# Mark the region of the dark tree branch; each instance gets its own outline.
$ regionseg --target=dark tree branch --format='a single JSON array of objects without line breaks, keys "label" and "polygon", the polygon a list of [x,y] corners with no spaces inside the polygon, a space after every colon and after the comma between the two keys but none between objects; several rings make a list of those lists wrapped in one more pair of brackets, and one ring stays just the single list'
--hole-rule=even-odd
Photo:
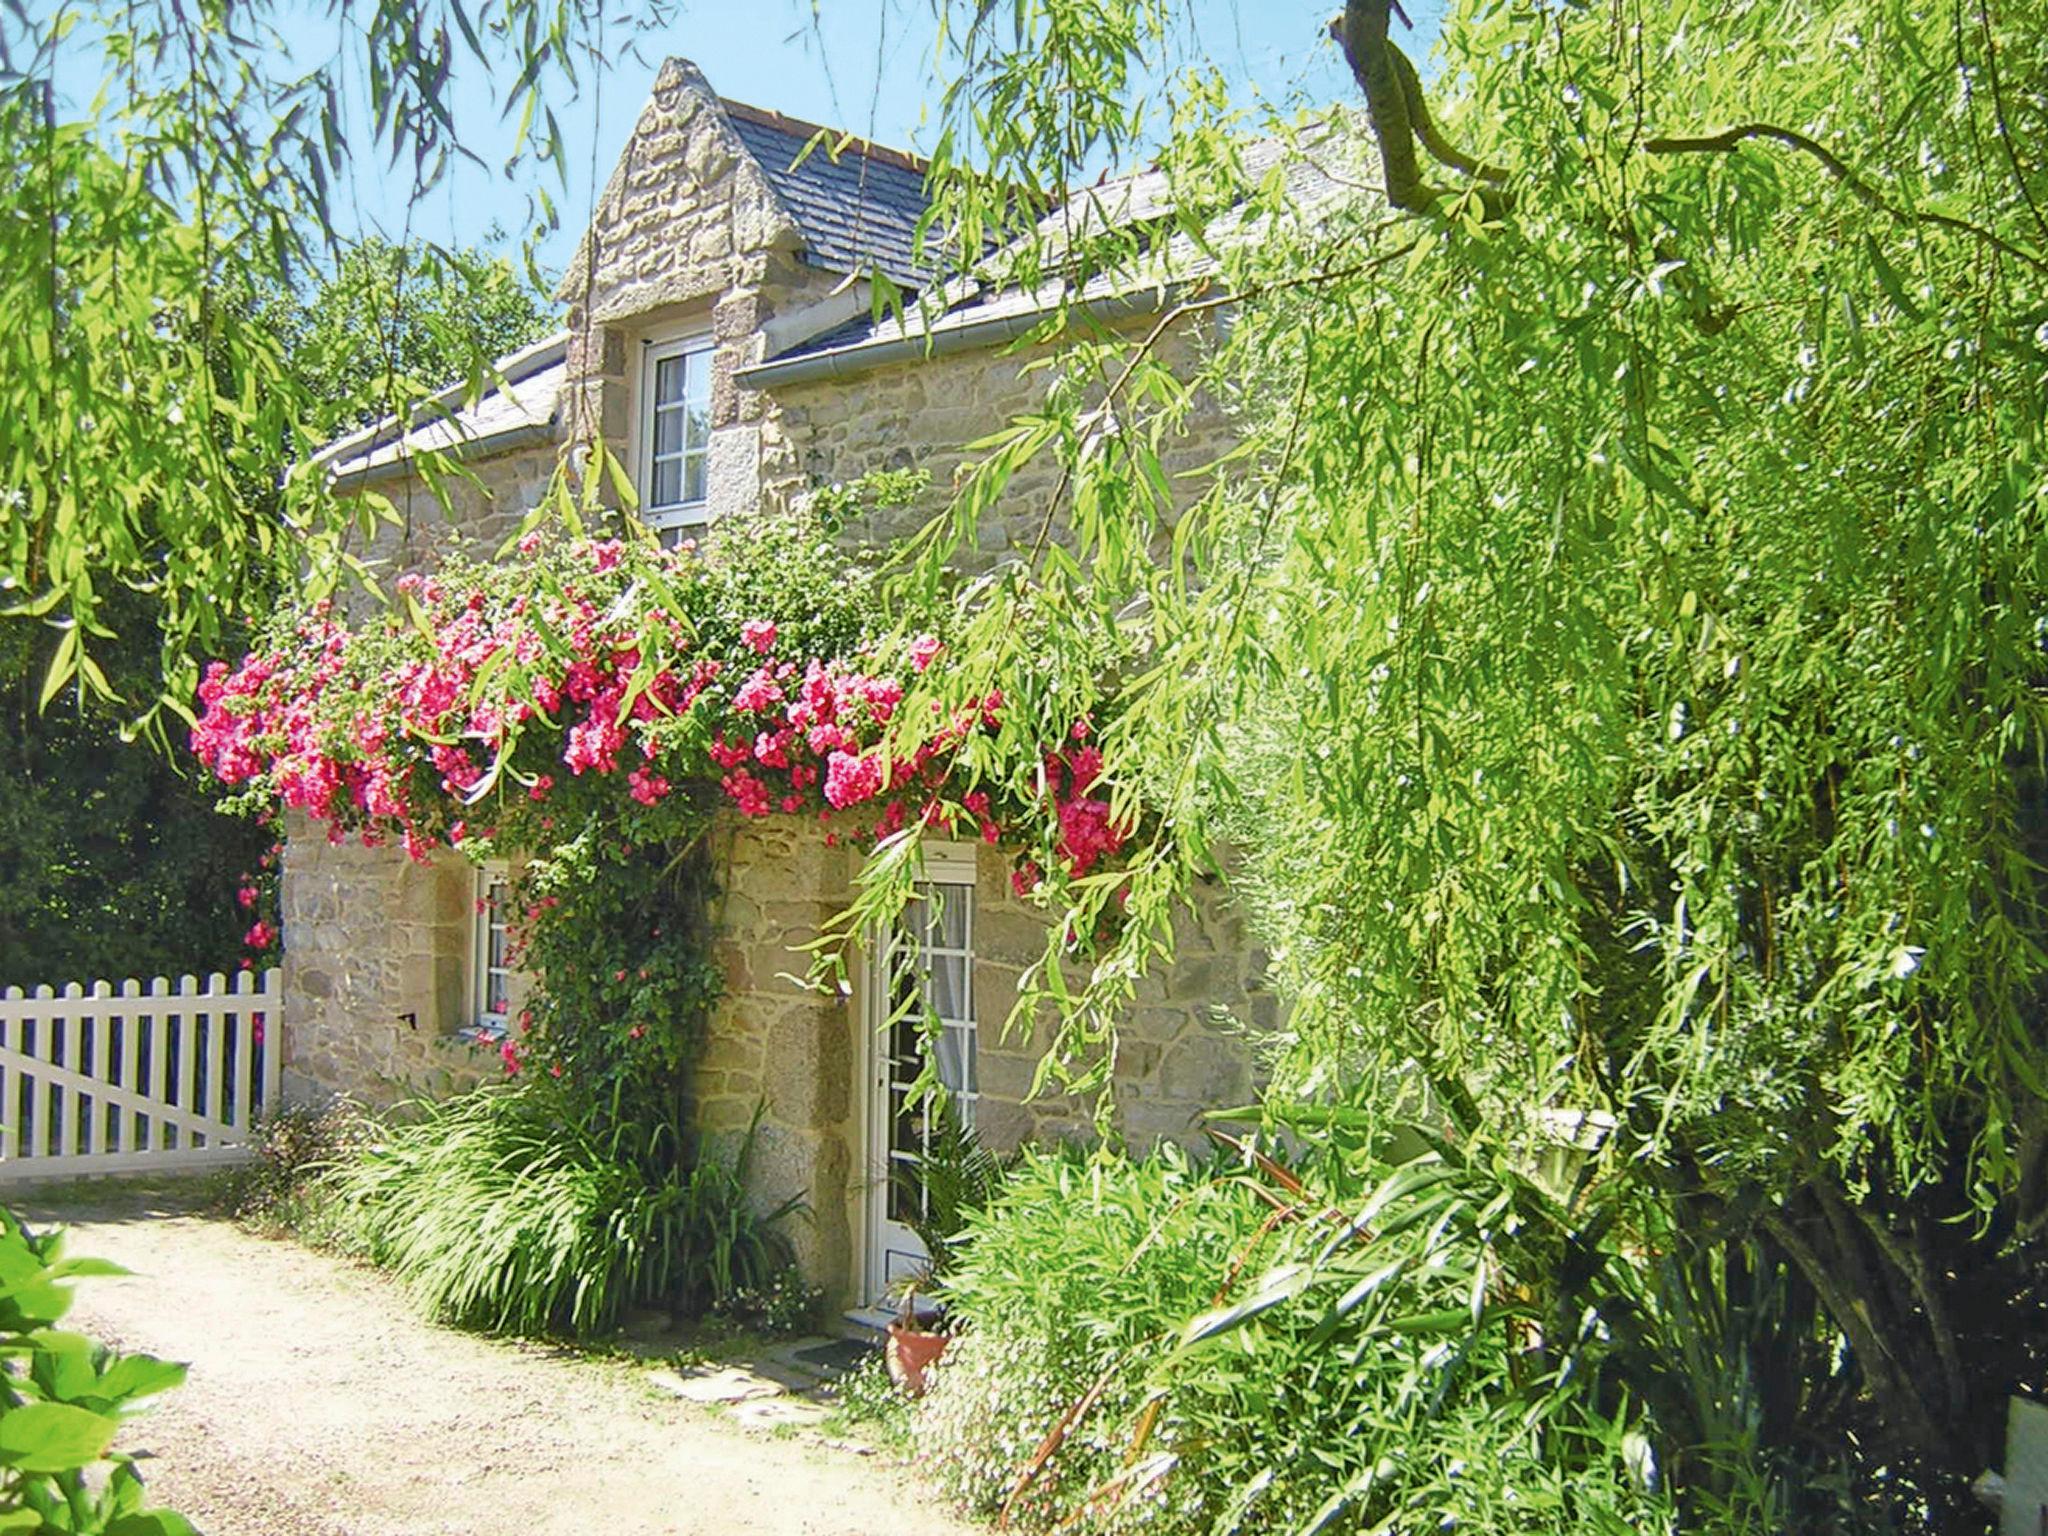
[{"label": "dark tree branch", "polygon": [[1407,92],[1393,58],[1399,54],[1388,36],[1390,0],[1348,0],[1344,11],[1330,26],[1366,99],[1368,118],[1379,148],[1387,197],[1391,205],[1404,211],[1421,213],[1432,209],[1442,192],[1423,180],[1416,155],[1414,127],[1409,112]]},{"label": "dark tree branch", "polygon": [[1763,1229],[1794,1264],[1814,1290],[1831,1319],[1845,1334],[1867,1387],[1883,1406],[1886,1418],[1907,1438],[1908,1443],[1941,1464],[1956,1463],[1956,1444],[1948,1429],[1937,1419],[1909,1365],[1891,1347],[1870,1310],[1855,1290],[1845,1288],[1841,1278],[1786,1212],[1776,1212],[1762,1218]]},{"label": "dark tree branch", "polygon": [[1497,183],[1505,182],[1507,173],[1503,169],[1480,162],[1459,149],[1444,135],[1431,116],[1416,68],[1400,48],[1389,40],[1386,46],[1400,81],[1412,127],[1417,137],[1439,162],[1472,178]]},{"label": "dark tree branch", "polygon": [[1895,203],[1822,144],[1798,131],[1760,121],[1738,125],[1714,134],[1694,136],[1662,136],[1645,140],[1642,147],[1651,154],[1731,153],[1749,140],[1762,139],[1791,148],[1814,158],[1828,174],[1869,207],[1904,222],[1939,226],[1970,236],[2044,273],[2048,273],[2048,261],[1982,226],[1951,216]]},{"label": "dark tree branch", "polygon": [[[1329,23],[1330,35],[1338,42],[1366,101],[1368,119],[1380,152],[1386,196],[1393,207],[1411,213],[1429,212],[1447,192],[1423,179],[1416,151],[1418,141],[1437,161],[1479,182],[1498,183],[1506,179],[1502,170],[1482,164],[1453,145],[1432,120],[1415,66],[1388,36],[1389,15],[1401,14],[1395,0],[1348,0],[1344,12]],[[1496,218],[1502,210],[1502,198],[1487,185],[1476,188],[1485,218]]]}]

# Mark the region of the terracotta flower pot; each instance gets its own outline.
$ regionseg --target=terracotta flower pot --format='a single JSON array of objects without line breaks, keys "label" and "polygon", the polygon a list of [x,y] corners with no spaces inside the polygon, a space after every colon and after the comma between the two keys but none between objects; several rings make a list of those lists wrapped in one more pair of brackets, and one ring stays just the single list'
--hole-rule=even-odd
[{"label": "terracotta flower pot", "polygon": [[927,1372],[943,1353],[948,1341],[947,1335],[927,1331],[893,1321],[888,1327],[885,1360],[890,1378],[900,1391],[911,1397],[922,1396],[927,1386]]}]

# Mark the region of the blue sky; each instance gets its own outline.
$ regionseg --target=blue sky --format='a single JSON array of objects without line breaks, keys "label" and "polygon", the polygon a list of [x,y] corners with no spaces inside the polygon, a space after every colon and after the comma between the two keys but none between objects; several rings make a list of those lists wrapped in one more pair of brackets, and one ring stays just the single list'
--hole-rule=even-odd
[{"label": "blue sky", "polygon": [[[562,265],[643,104],[662,58],[673,53],[694,59],[720,94],[911,149],[929,145],[937,83],[933,0],[685,0],[667,25],[618,40],[604,70],[584,74],[575,92],[559,82],[549,92],[568,148],[566,188],[553,169],[524,159],[507,173],[502,166],[513,128],[500,120],[490,81],[477,69],[456,73],[454,103],[465,141],[487,164],[463,164],[418,204],[409,206],[410,172],[385,174],[375,152],[360,153],[351,179],[336,191],[336,223],[345,231],[373,231],[516,250],[531,221],[530,199],[542,187],[560,208],[561,228],[538,249],[544,266]],[[1205,60],[1221,70],[1240,101],[1315,104],[1353,95],[1348,72],[1322,29],[1337,0],[1180,0],[1189,21],[1177,36],[1174,68]],[[280,20],[294,58],[310,64],[335,50],[337,21],[322,0],[306,0],[303,23]],[[1444,0],[1409,0],[1415,30],[1404,39],[1419,62],[1434,44]],[[97,63],[82,46],[59,72],[59,87],[82,109],[97,77]]]}]

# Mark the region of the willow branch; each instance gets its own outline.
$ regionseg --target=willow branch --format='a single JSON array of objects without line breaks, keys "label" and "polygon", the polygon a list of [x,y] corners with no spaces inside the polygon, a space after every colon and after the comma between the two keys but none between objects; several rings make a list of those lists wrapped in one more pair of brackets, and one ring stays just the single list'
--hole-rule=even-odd
[{"label": "willow branch", "polygon": [[1826,172],[1867,206],[1903,222],[1939,226],[1967,235],[2044,273],[2048,273],[2048,260],[1981,226],[1953,216],[1895,203],[1825,146],[1798,131],[1763,122],[1749,122],[1709,135],[1657,137],[1645,140],[1642,147],[1651,154],[1730,153],[1749,140],[1762,139],[1802,152],[1818,162]]},{"label": "willow branch", "polygon": [[1429,112],[1419,75],[1413,63],[1397,45],[1388,40],[1386,46],[1401,83],[1407,109],[1415,135],[1438,161],[1472,178],[1497,183],[1507,180],[1506,170],[1476,160],[1456,147],[1440,129]]},{"label": "willow branch", "polygon": [[[1179,301],[1163,312],[1108,385],[1099,409],[1111,409],[1143,361],[1154,351],[1169,330],[1194,315],[1303,288],[1348,279],[1404,257],[1415,247],[1412,241],[1402,247],[1341,268],[1321,270],[1270,283],[1249,285],[1201,298]],[[1072,461],[1061,465],[1026,566],[1035,567],[1049,541],[1056,515],[1072,482]],[[1380,224],[1362,233],[1360,237],[1391,226]]]},{"label": "willow branch", "polygon": [[1388,36],[1390,0],[1348,0],[1344,12],[1331,26],[1366,101],[1368,120],[1378,145],[1389,204],[1406,212],[1428,212],[1442,193],[1422,179],[1415,148],[1415,134],[1403,81],[1393,59],[1398,53]]}]

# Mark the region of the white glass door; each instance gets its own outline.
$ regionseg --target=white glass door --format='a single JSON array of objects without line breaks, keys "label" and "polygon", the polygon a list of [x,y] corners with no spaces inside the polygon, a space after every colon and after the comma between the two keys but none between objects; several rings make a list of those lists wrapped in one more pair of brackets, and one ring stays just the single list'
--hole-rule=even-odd
[{"label": "white glass door", "polygon": [[[927,1199],[916,1169],[942,1113],[972,1128],[978,1096],[973,961],[974,884],[971,854],[957,861],[928,858],[926,880],[872,969],[869,1000],[870,1170],[867,1294],[872,1305],[886,1305],[885,1295],[924,1270],[929,1255],[914,1228]],[[920,1096],[916,1090],[930,1063],[943,1096]]]}]

